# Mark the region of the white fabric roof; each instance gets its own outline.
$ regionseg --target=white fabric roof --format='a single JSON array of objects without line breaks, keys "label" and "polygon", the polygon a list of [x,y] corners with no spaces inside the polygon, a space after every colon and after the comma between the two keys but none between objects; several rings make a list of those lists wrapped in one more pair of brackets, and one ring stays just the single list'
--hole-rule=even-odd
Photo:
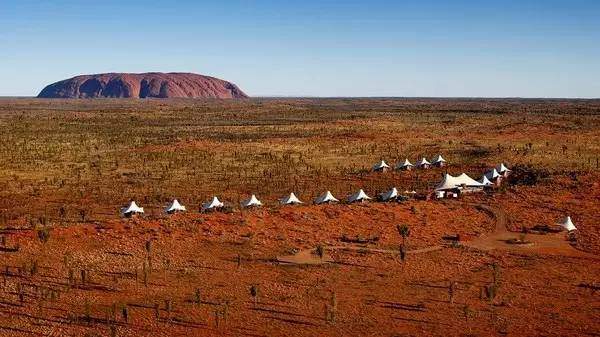
[{"label": "white fabric roof", "polygon": [[246,200],[241,203],[243,207],[260,206],[262,206],[262,202],[261,204],[260,199],[259,201],[253,193],[250,198]]},{"label": "white fabric roof", "polygon": [[389,168],[389,165],[383,160],[380,161],[380,162],[373,166],[373,170],[377,170],[385,168]]},{"label": "white fabric roof", "polygon": [[283,204],[289,205],[296,204],[302,204],[303,202],[299,200],[293,192],[292,192],[286,197],[281,199],[280,202]]},{"label": "white fabric roof", "polygon": [[417,166],[421,166],[426,164],[430,165],[431,163],[427,161],[427,159],[423,157],[423,158],[416,163]]},{"label": "white fabric roof", "polygon": [[177,199],[173,200],[173,201],[169,207],[167,207],[165,211],[169,213],[169,212],[180,211],[186,211],[186,207],[180,204]]},{"label": "white fabric roof", "polygon": [[497,178],[498,177],[500,177],[500,175],[496,169],[497,168],[495,168],[485,173],[485,175],[489,181]]},{"label": "white fabric roof", "polygon": [[438,155],[437,158],[434,159],[433,163],[446,162],[446,160],[440,155]]},{"label": "white fabric roof", "polygon": [[464,173],[456,177],[450,175],[446,173],[442,181],[437,185],[435,189],[436,191],[452,189],[459,188],[464,185],[467,187],[482,187],[485,185],[476,181]]},{"label": "white fabric roof", "polygon": [[203,210],[207,210],[216,208],[220,208],[224,206],[224,203],[219,200],[216,196],[214,196],[211,201],[203,204],[202,208]]},{"label": "white fabric roof", "polygon": [[338,202],[339,200],[334,197],[331,193],[330,191],[326,191],[326,192],[315,200],[316,205],[317,204],[320,204],[330,202]]},{"label": "white fabric roof", "polygon": [[489,180],[488,179],[484,174],[478,181],[479,182],[484,185],[486,186],[490,186],[494,184]]},{"label": "white fabric roof", "polygon": [[507,171],[511,171],[502,163],[501,163],[496,166],[496,170],[500,173],[503,173]]},{"label": "white fabric roof", "polygon": [[411,163],[410,163],[408,159],[405,159],[405,160],[402,164],[398,163],[397,167],[400,168],[412,166],[415,166]]},{"label": "white fabric roof", "polygon": [[139,207],[135,202],[136,201],[131,201],[128,207],[122,209],[122,214],[139,213],[144,213],[144,209]]},{"label": "white fabric roof", "polygon": [[386,192],[380,194],[381,198],[383,201],[387,201],[395,198],[398,197],[398,191],[394,186],[392,189]]},{"label": "white fabric roof", "polygon": [[348,198],[348,201],[352,203],[353,202],[361,201],[366,200],[371,200],[371,198],[362,190],[364,189],[360,189],[359,191],[352,195]]},{"label": "white fabric roof", "polygon": [[568,231],[576,230],[577,229],[573,223],[570,216],[569,215],[561,221],[557,223]]}]

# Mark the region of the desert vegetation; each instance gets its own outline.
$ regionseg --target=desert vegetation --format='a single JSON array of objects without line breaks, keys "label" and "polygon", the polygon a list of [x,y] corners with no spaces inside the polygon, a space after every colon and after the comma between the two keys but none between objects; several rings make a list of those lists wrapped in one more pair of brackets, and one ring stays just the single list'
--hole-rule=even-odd
[{"label": "desert vegetation", "polygon": [[[597,215],[600,211],[600,101],[588,100],[380,99],[256,99],[235,101],[201,100],[66,100],[0,99],[0,335],[164,336],[177,335],[324,335],[592,335],[600,329],[598,317],[600,230]],[[413,199],[395,203],[310,205],[311,201],[327,189],[342,199],[361,188],[372,197],[393,187],[426,195],[445,173],[466,173],[477,178],[487,169],[503,161],[515,170],[506,183],[490,192],[441,201]],[[384,158],[389,164],[442,154],[449,166],[427,170],[371,172],[371,166]],[[521,235],[542,225],[552,225],[567,213],[575,220],[579,230],[570,242],[564,232]],[[484,239],[496,231],[499,223],[508,230],[504,235],[529,244],[508,248]],[[147,211],[143,217],[122,220],[118,210],[133,198]],[[199,213],[200,205],[216,195],[228,205],[223,212]],[[189,212],[168,216],[163,209],[175,197],[187,206]],[[239,201],[255,193],[266,206],[251,210],[240,209]],[[282,207],[277,200],[293,191],[306,205]],[[281,263],[280,257],[306,252],[311,264]]]}]

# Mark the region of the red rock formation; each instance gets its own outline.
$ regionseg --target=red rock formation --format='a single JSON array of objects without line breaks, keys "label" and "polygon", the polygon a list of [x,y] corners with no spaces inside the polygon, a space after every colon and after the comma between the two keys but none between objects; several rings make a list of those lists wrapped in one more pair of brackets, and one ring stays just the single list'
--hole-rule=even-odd
[{"label": "red rock formation", "polygon": [[193,98],[245,98],[249,97],[233,83],[212,77],[189,73],[145,73],[141,74],[121,73],[106,73],[108,74],[84,75],[78,76],[48,85],[39,93],[38,98],[172,98],[176,97]]}]

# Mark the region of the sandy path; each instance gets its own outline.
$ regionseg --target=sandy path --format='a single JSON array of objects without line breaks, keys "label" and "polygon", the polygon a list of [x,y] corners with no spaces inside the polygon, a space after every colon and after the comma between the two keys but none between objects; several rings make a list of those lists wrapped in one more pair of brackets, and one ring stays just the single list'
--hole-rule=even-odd
[{"label": "sandy path", "polygon": [[[497,221],[493,232],[484,234],[473,240],[460,243],[464,246],[481,250],[489,250],[500,249],[524,252],[531,252],[543,254],[558,255],[599,259],[596,255],[580,251],[571,246],[567,240],[564,232],[560,233],[553,233],[544,235],[536,234],[526,234],[526,240],[531,244],[510,244],[506,241],[510,239],[518,238],[518,233],[509,232],[507,228],[508,217],[505,211],[501,208],[480,204],[470,204],[486,212]],[[373,248],[347,245],[348,246],[326,246],[323,258],[319,257],[316,253],[314,248],[301,250],[296,254],[278,257],[276,261],[286,264],[296,264],[317,265],[325,263],[330,263],[335,261],[325,252],[334,250],[357,251],[398,255],[399,250]],[[445,246],[439,245],[407,251],[407,254],[412,254],[425,253],[440,250]]]}]

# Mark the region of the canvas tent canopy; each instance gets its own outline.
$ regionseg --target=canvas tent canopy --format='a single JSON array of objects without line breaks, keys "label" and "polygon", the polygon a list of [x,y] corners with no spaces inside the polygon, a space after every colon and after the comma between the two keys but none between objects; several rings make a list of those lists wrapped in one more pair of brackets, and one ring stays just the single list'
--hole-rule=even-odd
[{"label": "canvas tent canopy", "polygon": [[257,207],[262,206],[262,202],[259,200],[257,198],[253,193],[250,198],[246,200],[242,201],[241,205],[246,208],[247,207]]},{"label": "canvas tent canopy", "polygon": [[359,191],[349,197],[348,200],[351,203],[356,202],[360,202],[370,200],[372,199],[362,190],[364,189],[360,189]]},{"label": "canvas tent canopy", "polygon": [[387,169],[389,169],[390,166],[383,160],[380,161],[380,162],[373,166],[373,170],[376,171],[381,171]]},{"label": "canvas tent canopy", "polygon": [[411,163],[410,163],[408,159],[404,159],[406,160],[402,163],[398,163],[397,168],[397,169],[404,170],[408,170],[415,166]]},{"label": "canvas tent canopy", "polygon": [[419,160],[416,164],[417,167],[427,167],[431,165],[431,163],[427,161],[427,159],[423,157],[423,158]]},{"label": "canvas tent canopy", "polygon": [[485,173],[485,177],[490,181],[493,181],[497,179],[501,176],[496,169],[497,168],[495,168]]},{"label": "canvas tent canopy", "polygon": [[472,191],[483,188],[484,186],[483,184],[473,179],[463,172],[461,175],[455,177],[451,175],[446,173],[442,181],[435,187],[435,191],[463,190],[464,191]]},{"label": "canvas tent canopy", "polygon": [[439,155],[434,159],[433,163],[434,165],[438,165],[438,166],[442,165],[446,163],[446,160],[440,155]]},{"label": "canvas tent canopy", "polygon": [[165,212],[168,213],[182,212],[186,211],[186,207],[180,204],[178,200],[176,199],[174,199],[172,203],[165,209]]},{"label": "canvas tent canopy", "polygon": [[216,196],[214,196],[211,201],[207,202],[202,205],[202,211],[214,210],[217,209],[222,208],[224,207],[224,203],[219,200]]},{"label": "canvas tent canopy", "polygon": [[123,208],[122,210],[122,214],[126,216],[128,216],[136,214],[140,214],[144,213],[144,209],[138,206],[135,201],[131,201],[128,207]]},{"label": "canvas tent canopy", "polygon": [[392,189],[386,192],[380,194],[380,199],[383,201],[387,201],[396,200],[398,197],[398,191],[395,186]]},{"label": "canvas tent canopy", "polygon": [[480,183],[484,185],[485,186],[491,186],[494,184],[484,175],[477,181]]},{"label": "canvas tent canopy", "polygon": [[558,223],[561,227],[565,228],[569,232],[577,229],[575,225],[573,223],[570,216],[568,216],[559,222]]},{"label": "canvas tent canopy", "polygon": [[331,193],[330,191],[326,191],[326,192],[315,200],[315,204],[321,204],[325,203],[338,202],[339,200],[334,197]]},{"label": "canvas tent canopy", "polygon": [[495,169],[496,169],[497,172],[501,174],[505,174],[511,171],[503,164],[505,163],[501,163],[497,165]]},{"label": "canvas tent canopy", "polygon": [[280,200],[281,204],[288,205],[302,204],[303,202],[299,200],[293,192],[291,192],[288,196],[283,198]]}]

